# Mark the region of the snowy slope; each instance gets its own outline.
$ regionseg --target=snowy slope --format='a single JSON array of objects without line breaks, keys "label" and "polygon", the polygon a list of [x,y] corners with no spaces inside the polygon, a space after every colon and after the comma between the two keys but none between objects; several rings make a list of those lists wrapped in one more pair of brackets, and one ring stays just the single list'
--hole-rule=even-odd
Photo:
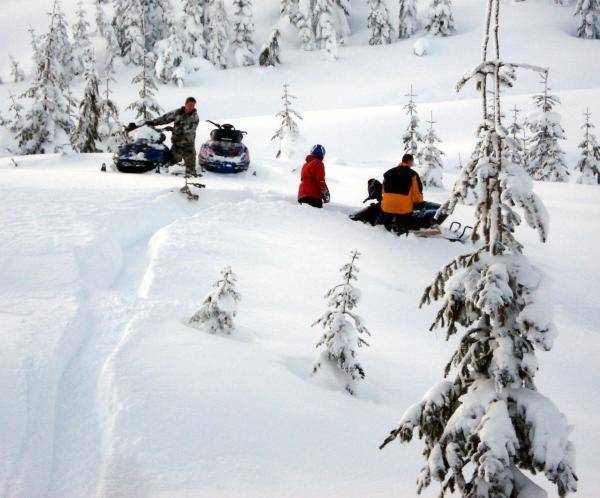
[{"label": "snowy slope", "polygon": [[[99,163],[111,160],[105,155],[16,157],[17,168],[6,158],[0,160],[0,393],[0,496],[13,497],[386,497],[415,497],[414,479],[421,465],[420,444],[376,449],[404,411],[438,379],[455,343],[426,331],[437,308],[416,309],[421,292],[439,267],[468,248],[443,241],[402,238],[346,219],[365,196],[365,183],[398,161],[400,137],[407,123],[401,106],[410,83],[416,86],[421,122],[433,110],[449,171],[444,181],[450,189],[459,156],[469,156],[479,112],[472,90],[456,96],[452,84],[478,59],[482,2],[457,0],[455,14],[459,29],[457,36],[431,42],[432,54],[419,59],[410,53],[414,39],[383,47],[366,47],[364,2],[354,2],[353,35],[335,63],[325,62],[321,54],[299,52],[295,34],[286,28],[282,66],[272,70],[252,68],[217,71],[207,68],[190,78],[189,88],[161,87],[158,101],[168,110],[190,93],[198,97],[201,118],[230,119],[247,131],[256,176],[220,177],[208,174],[199,204],[191,204],[176,193],[182,179],[152,173],[141,176],[99,172]],[[598,404],[600,340],[597,329],[599,195],[595,186],[536,184],[551,216],[550,241],[542,246],[530,230],[521,231],[530,257],[547,275],[560,334],[553,351],[539,354],[538,389],[555,401],[574,426],[572,438],[578,449],[579,497],[594,498],[600,494]],[[552,84],[561,98],[569,166],[575,164],[581,114],[588,105],[600,123],[600,60],[597,42],[575,39],[571,9],[553,6],[550,0],[506,3],[504,44],[507,57],[551,67]],[[324,309],[323,293],[339,280],[337,271],[353,248],[363,252],[358,286],[363,293],[360,311],[373,335],[370,348],[360,351],[367,378],[354,399],[309,375],[319,331],[309,327]],[[289,82],[305,118],[301,125],[304,148],[317,141],[327,146],[327,172],[333,202],[320,212],[295,204],[299,162],[274,161],[273,133],[282,82]],[[226,264],[237,273],[242,297],[236,331],[230,339],[206,335],[184,325]],[[25,63],[29,56],[26,28],[30,22],[39,31],[45,27],[47,3],[37,0],[3,0],[0,5],[0,44]],[[277,18],[278,3],[256,0],[257,40],[264,38]],[[529,95],[540,88],[532,76],[523,76],[504,104],[530,109]],[[116,97],[122,110],[133,99],[132,68],[120,69]],[[0,84],[0,113],[6,109],[8,92],[19,93],[25,84]],[[460,208],[453,218],[469,222],[474,218],[469,208]],[[444,200],[447,191],[427,192],[429,200]],[[65,10],[72,16],[76,2],[64,0]],[[0,75],[7,76],[6,60],[0,60]],[[545,480],[538,481],[553,496],[557,495]],[[435,484],[424,496],[437,496]],[[203,124],[198,140],[210,129]]]},{"label": "snowy slope", "polygon": [[[10,404],[3,406],[1,477],[5,496],[414,496],[413,479],[420,464],[417,445],[380,451],[376,447],[406,406],[416,400],[438,377],[452,347],[439,335],[425,332],[435,309],[416,310],[417,299],[437,267],[466,249],[440,240],[399,239],[383,231],[351,222],[344,216],[353,206],[335,203],[322,212],[297,206],[290,194],[296,180],[290,165],[266,161],[256,177],[221,178],[211,174],[196,206],[172,192],[181,179],[153,174],[140,176],[98,172],[98,157],[76,159],[51,157],[21,161],[17,169],[4,160],[1,171],[3,237],[1,283],[3,309],[2,384],[12,393]],[[537,185],[557,228],[545,248],[531,239],[530,253],[550,277],[561,335],[553,352],[541,355],[540,390],[556,401],[576,427],[572,437],[578,448],[581,496],[594,497],[600,485],[594,469],[600,464],[595,448],[600,439],[595,418],[600,339],[595,330],[595,237],[582,237],[587,218],[600,215],[600,206],[594,186]],[[372,346],[361,354],[367,377],[356,400],[309,377],[318,331],[308,327],[324,308],[323,292],[338,280],[337,269],[355,247],[363,252],[359,284],[364,297],[360,310],[373,334]],[[237,332],[230,338],[209,336],[183,325],[216,278],[218,270],[229,263],[237,273],[242,300]],[[342,165],[331,170],[331,187],[359,200],[363,188],[351,180]],[[387,165],[383,163],[359,165],[373,174]],[[457,217],[469,220],[468,208]]]}]

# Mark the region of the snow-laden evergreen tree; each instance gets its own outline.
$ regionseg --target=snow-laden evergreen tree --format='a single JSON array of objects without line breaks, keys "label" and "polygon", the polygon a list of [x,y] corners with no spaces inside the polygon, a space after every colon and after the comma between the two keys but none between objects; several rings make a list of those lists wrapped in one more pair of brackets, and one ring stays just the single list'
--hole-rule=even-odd
[{"label": "snow-laden evergreen tree", "polygon": [[315,0],[313,8],[313,15],[314,37],[315,46],[326,52],[329,59],[333,60],[337,59],[337,35],[333,20],[332,0]]},{"label": "snow-laden evergreen tree", "polygon": [[302,48],[307,51],[314,50],[315,46],[315,36],[313,28],[313,18],[312,13],[313,11],[312,0],[299,0],[298,7],[298,11],[296,17],[296,25],[298,29],[298,34]]},{"label": "snow-laden evergreen tree", "polygon": [[424,144],[419,155],[420,175],[423,185],[429,187],[443,188],[443,166],[441,156],[445,154],[436,146],[441,142],[433,127],[435,123],[432,113],[429,122],[429,127],[424,137]]},{"label": "snow-laden evergreen tree", "polygon": [[13,136],[16,136],[17,132],[22,128],[23,113],[24,107],[18,99],[9,91],[9,96],[10,102],[8,110],[11,115],[11,117],[3,120],[2,126],[6,127]]},{"label": "snow-laden evergreen tree", "polygon": [[79,0],[77,4],[77,12],[76,10],[77,20],[73,27],[72,34],[73,44],[72,42],[73,55],[73,74],[78,75],[82,75],[87,74],[88,68],[92,58],[92,47],[89,35],[90,25],[86,18],[86,12],[83,6],[83,1]]},{"label": "snow-laden evergreen tree", "polygon": [[[54,39],[52,43],[59,63],[62,67],[62,71],[66,78],[70,78],[75,72],[73,49],[68,33],[68,24],[65,16],[60,4],[59,0],[55,0],[52,13],[50,15],[51,19],[51,23],[54,27],[52,31],[52,35]],[[49,32],[45,36],[46,38],[49,34]]]},{"label": "snow-laden evergreen tree", "polygon": [[275,158],[283,157],[290,158],[293,154],[293,145],[299,135],[299,128],[295,119],[302,120],[301,114],[292,108],[292,100],[298,98],[288,92],[289,85],[284,82],[282,97],[281,96],[282,108],[275,116],[280,119],[280,125],[271,139],[273,141],[278,141],[279,147]]},{"label": "snow-laden evergreen tree", "polygon": [[[523,127],[519,120],[519,115],[520,111],[516,105],[512,110],[512,120],[508,128],[509,137],[505,141],[506,152],[510,155],[509,159],[516,164],[521,165],[523,164],[523,147],[521,139],[521,136],[523,132]],[[506,146],[506,142],[512,141],[509,146]]]},{"label": "snow-laden evergreen tree", "polygon": [[560,115],[552,109],[561,102],[557,96],[549,94],[548,73],[546,72],[541,76],[544,87],[543,93],[534,95],[533,100],[539,111],[530,117],[529,123],[531,134],[528,162],[528,172],[533,179],[546,181],[563,182],[568,180],[569,172],[564,160],[564,153],[561,148],[558,141],[566,138],[560,122]]},{"label": "snow-laden evergreen tree", "polygon": [[184,39],[184,48],[186,53],[192,57],[204,57],[206,54],[206,44],[204,32],[204,13],[206,5],[206,0],[185,0],[183,6],[183,20],[185,28],[183,35]]},{"label": "snow-laden evergreen tree", "polygon": [[574,15],[579,17],[579,24],[577,30],[577,36],[582,38],[593,39],[600,39],[600,0],[578,0],[576,6]]},{"label": "snow-laden evergreen tree", "polygon": [[296,25],[298,18],[299,4],[299,0],[280,0],[280,15],[282,19],[287,19],[287,21],[293,25]]},{"label": "snow-laden evergreen tree", "polygon": [[81,153],[90,153],[99,152],[97,145],[100,140],[98,132],[99,116],[100,110],[99,106],[100,100],[97,76],[93,62],[87,66],[86,81],[86,86],[84,92],[84,96],[79,105],[79,114],[76,127],[73,135],[71,141],[74,150]]},{"label": "snow-laden evergreen tree", "polygon": [[36,34],[35,30],[31,26],[27,29],[30,35],[30,42],[32,53],[32,58],[34,62],[34,66],[33,75],[37,71],[40,65],[42,60],[40,48],[41,41],[40,37]]},{"label": "snow-laden evergreen tree", "polygon": [[240,295],[236,290],[235,285],[237,278],[228,265],[221,272],[222,278],[213,285],[213,289],[206,297],[201,307],[190,319],[188,323],[193,326],[201,329],[213,334],[220,333],[229,335],[234,329],[233,318],[236,316],[238,304],[241,299]]},{"label": "snow-laden evergreen tree", "polygon": [[333,0],[332,7],[332,12],[333,22],[336,34],[336,38],[339,40],[340,44],[345,44],[351,33],[350,23],[351,9],[351,5],[350,0]]},{"label": "snow-laden evergreen tree", "polygon": [[12,56],[9,56],[10,62],[10,74],[12,82],[17,83],[25,80],[25,76],[24,72],[20,66],[19,62]]},{"label": "snow-laden evergreen tree", "polygon": [[383,0],[368,0],[369,14],[367,20],[367,26],[370,32],[369,45],[377,45],[390,44],[393,40],[394,30],[390,20],[389,10]]},{"label": "snow-laden evergreen tree", "polygon": [[[407,443],[415,434],[423,441],[425,462],[416,483],[418,493],[435,481],[441,484],[440,498],[453,493],[464,498],[537,498],[547,495],[525,474],[539,472],[556,485],[560,497],[576,490],[573,444],[569,441],[570,425],[552,401],[537,391],[534,379],[538,366],[535,352],[551,350],[556,333],[548,306],[542,294],[543,277],[523,253],[523,245],[515,238],[515,231],[522,219],[515,208],[522,209],[528,224],[537,231],[542,241],[546,241],[548,226],[547,214],[541,200],[532,192],[532,182],[522,167],[509,162],[503,154],[506,131],[502,124],[500,68],[509,66],[545,71],[534,66],[513,64],[502,60],[499,53],[498,32],[500,0],[488,0],[482,62],[462,78],[457,89],[474,79],[481,92],[483,116],[481,124],[484,154],[476,164],[469,161],[442,212],[449,213],[463,197],[462,181],[469,176],[475,177],[479,195],[473,239],[483,241],[470,252],[456,258],[442,269],[423,295],[422,305],[441,299],[442,305],[431,328],[444,327],[449,338],[460,332],[462,337],[443,374],[452,377],[433,386],[419,402],[409,408],[381,447],[396,439]],[[487,105],[492,87],[492,114]],[[489,47],[490,34],[495,42]]]},{"label": "snow-laden evergreen tree", "polygon": [[254,41],[254,26],[252,8],[252,0],[234,0],[233,4],[234,10],[233,24],[234,36],[232,44],[235,51],[237,61],[240,66],[250,66],[256,64]]},{"label": "snow-laden evergreen tree", "polygon": [[419,120],[417,112],[417,107],[414,99],[417,95],[413,93],[413,89],[411,84],[409,94],[404,95],[410,99],[404,107],[409,118],[409,123],[405,133],[402,137],[403,149],[406,153],[412,154],[415,158],[418,157],[420,146],[423,142],[423,137],[419,130]]},{"label": "snow-laden evergreen tree", "polygon": [[104,78],[104,87],[102,97],[99,104],[99,119],[98,126],[99,148],[104,152],[116,152],[118,147],[124,142],[124,138],[123,126],[120,121],[118,107],[111,98],[110,83],[115,81],[111,73],[112,68],[108,65],[106,74]]},{"label": "snow-laden evergreen tree", "polygon": [[584,136],[582,141],[578,147],[581,151],[581,155],[576,167],[576,169],[580,172],[580,176],[577,181],[584,184],[600,184],[600,146],[595,135],[591,131],[594,125],[591,121],[591,114],[588,108],[584,114],[585,121],[581,128],[584,130]]},{"label": "snow-laden evergreen tree", "polygon": [[418,17],[416,5],[416,0],[399,0],[399,23],[398,38],[401,39],[409,38],[416,33],[419,27]]},{"label": "snow-laden evergreen tree", "polygon": [[16,140],[19,150],[23,154],[36,154],[52,152],[59,152],[68,149],[69,139],[72,129],[72,121],[70,115],[70,102],[67,91],[72,67],[63,65],[66,32],[64,17],[59,4],[55,1],[50,18],[50,24],[47,32],[42,38],[42,42],[39,48],[39,62],[30,87],[23,93],[22,98],[29,99],[30,104],[25,113],[16,134]]},{"label": "snow-laden evergreen tree", "polygon": [[[132,84],[140,86],[139,99],[130,104],[126,109],[136,111],[136,119],[142,119],[146,121],[154,117],[161,112],[161,108],[153,96],[157,90],[154,71],[154,59],[153,54],[148,52],[143,43],[142,48],[141,70],[132,80]],[[145,39],[145,23],[142,15],[142,40]]]},{"label": "snow-laden evergreen tree", "polygon": [[456,31],[453,17],[451,0],[431,0],[429,8],[427,24],[425,26],[425,31],[434,36],[447,36],[451,35]]},{"label": "snow-laden evergreen tree", "polygon": [[259,65],[263,67],[274,66],[281,63],[280,56],[280,47],[279,43],[280,37],[280,31],[276,26],[271,33],[268,41],[261,48],[258,59]]},{"label": "snow-laden evergreen tree", "polygon": [[227,55],[229,48],[228,21],[223,2],[223,0],[208,0],[205,17],[205,34],[207,42],[207,59],[216,67],[220,69],[224,69],[228,67],[228,60]]},{"label": "snow-laden evergreen tree", "polygon": [[106,31],[108,26],[110,26],[106,13],[104,9],[102,0],[95,0],[95,17],[96,31],[101,37],[106,38]]},{"label": "snow-laden evergreen tree", "polygon": [[328,310],[314,322],[312,326],[319,325],[323,326],[324,332],[317,344],[317,348],[324,347],[313,368],[313,376],[325,365],[332,366],[332,370],[340,376],[347,392],[351,395],[355,395],[355,381],[365,378],[365,373],[357,358],[358,347],[369,346],[363,337],[370,334],[362,319],[355,311],[360,299],[360,291],[352,285],[357,279],[358,268],[357,261],[360,254],[354,250],[351,254],[351,260],[340,269],[343,276],[343,282],[329,290],[324,297],[328,303]]},{"label": "snow-laden evergreen tree", "polygon": [[[121,51],[121,55],[126,62],[138,65],[142,64],[142,50],[151,51],[157,42],[167,38],[170,32],[172,16],[170,0],[114,0],[114,11],[113,26]],[[144,24],[144,35],[142,35],[142,24]]]},{"label": "snow-laden evergreen tree", "polygon": [[155,73],[158,80],[162,83],[167,84],[171,83],[183,88],[187,71],[185,62],[187,58],[185,53],[184,42],[180,28],[173,24],[168,38],[157,42],[154,47],[155,59]]}]

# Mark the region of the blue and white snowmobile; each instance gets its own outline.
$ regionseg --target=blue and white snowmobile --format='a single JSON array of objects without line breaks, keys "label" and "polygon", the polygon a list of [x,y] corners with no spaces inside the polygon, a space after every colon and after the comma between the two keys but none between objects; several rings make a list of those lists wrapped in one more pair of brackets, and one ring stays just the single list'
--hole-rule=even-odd
[{"label": "blue and white snowmobile", "polygon": [[162,166],[169,167],[170,152],[169,148],[164,144],[166,137],[163,131],[172,131],[172,127],[167,127],[160,129],[148,126],[137,127],[134,123],[130,123],[125,129],[125,134],[128,138],[131,131],[138,130],[133,140],[129,141],[118,148],[116,153],[113,158],[114,164],[118,171],[126,173],[143,173],[154,170],[159,171]]},{"label": "blue and white snowmobile", "polygon": [[210,140],[204,143],[201,147],[199,153],[199,163],[202,168],[215,173],[239,173],[247,170],[250,163],[249,150],[242,142],[245,131],[237,130],[232,124],[220,124],[209,121],[207,121],[217,127],[210,132]]}]

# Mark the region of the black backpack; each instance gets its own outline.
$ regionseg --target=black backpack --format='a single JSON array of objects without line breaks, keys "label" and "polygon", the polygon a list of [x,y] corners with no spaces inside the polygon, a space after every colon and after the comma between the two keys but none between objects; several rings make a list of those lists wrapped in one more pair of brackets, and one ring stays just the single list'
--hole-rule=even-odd
[{"label": "black backpack", "polygon": [[374,200],[380,202],[382,201],[383,185],[379,180],[372,178],[368,180],[368,197],[362,202],[364,203],[370,200]]}]

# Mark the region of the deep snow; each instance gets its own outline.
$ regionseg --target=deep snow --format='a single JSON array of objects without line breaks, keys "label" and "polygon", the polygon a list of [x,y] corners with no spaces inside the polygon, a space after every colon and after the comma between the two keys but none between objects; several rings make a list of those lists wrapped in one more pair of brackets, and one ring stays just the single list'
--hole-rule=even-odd
[{"label": "deep snow", "polygon": [[[445,156],[447,190],[452,184],[458,156],[469,157],[479,110],[472,89],[456,96],[452,85],[478,59],[481,17],[479,2],[456,0],[457,36],[430,41],[430,56],[413,57],[414,38],[385,47],[367,47],[363,3],[354,1],[353,34],[336,63],[324,62],[322,54],[298,52],[294,32],[284,29],[283,66],[270,70],[252,68],[217,71],[207,68],[189,78],[189,88],[161,87],[158,100],[167,111],[191,93],[198,98],[201,118],[230,119],[247,134],[253,163],[249,172],[232,178],[208,174],[198,204],[191,204],[177,193],[183,179],[164,175],[125,175],[98,171],[109,155],[15,157],[16,169],[8,158],[0,159],[0,319],[0,495],[8,497],[241,497],[412,497],[421,460],[419,443],[376,449],[405,410],[437,382],[456,342],[445,343],[442,333],[427,333],[437,306],[417,310],[420,294],[440,266],[469,248],[441,240],[402,238],[347,220],[365,196],[365,181],[398,162],[400,140],[407,123],[402,106],[410,83],[415,86],[421,126],[432,109]],[[595,185],[535,184],[551,215],[550,242],[541,245],[532,231],[521,229],[528,256],[545,272],[560,334],[551,353],[539,353],[538,388],[555,402],[575,428],[572,437],[578,451],[579,497],[594,498],[600,494],[598,408],[600,340],[597,329],[599,187]],[[563,101],[559,108],[569,140],[564,146],[570,168],[575,164],[583,112],[588,105],[600,124],[600,61],[597,42],[572,38],[575,23],[569,10],[541,0],[505,4],[504,46],[507,57],[551,67],[551,84]],[[309,326],[325,308],[324,292],[339,281],[338,271],[354,248],[362,252],[358,287],[363,292],[359,310],[373,336],[359,355],[367,376],[353,399],[324,378],[309,376],[320,331]],[[322,212],[295,204],[299,161],[275,161],[272,137],[282,82],[289,82],[303,116],[301,150],[318,141],[327,146],[327,173],[333,201]],[[227,338],[205,334],[185,325],[225,265],[232,265],[242,297],[234,334]],[[0,6],[0,44],[25,62],[29,55],[26,26],[45,27],[45,3],[39,0],[4,0]],[[540,89],[533,76],[524,76],[505,100],[506,110],[515,104],[532,111],[529,96]],[[256,1],[258,45],[277,18],[277,5]],[[127,67],[118,74],[117,102],[123,110],[137,90],[128,83],[135,71]],[[25,84],[0,84],[0,111],[6,110],[8,91],[21,92]],[[472,210],[462,207],[453,219],[472,222]],[[431,191],[426,198],[443,201],[448,191]],[[65,10],[72,16],[75,0],[64,0]],[[556,497],[554,489],[543,479],[536,481]],[[208,134],[209,126],[201,125],[198,141]],[[435,483],[424,496],[438,494]]]}]

